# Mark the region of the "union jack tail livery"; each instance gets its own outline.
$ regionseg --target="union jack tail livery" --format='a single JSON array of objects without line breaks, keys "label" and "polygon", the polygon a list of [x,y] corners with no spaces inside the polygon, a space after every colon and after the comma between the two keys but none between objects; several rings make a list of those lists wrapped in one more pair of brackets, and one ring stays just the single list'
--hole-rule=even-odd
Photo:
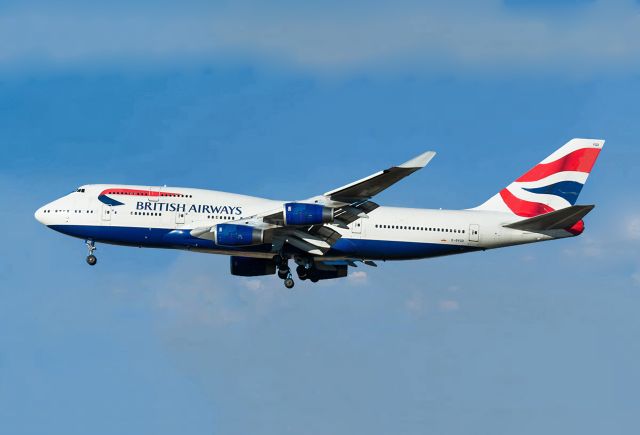
[{"label": "union jack tail livery", "polygon": [[573,206],[575,203],[604,144],[604,140],[586,139],[575,139],[571,140],[480,206],[474,210],[500,211],[513,214],[520,217],[531,218]]}]

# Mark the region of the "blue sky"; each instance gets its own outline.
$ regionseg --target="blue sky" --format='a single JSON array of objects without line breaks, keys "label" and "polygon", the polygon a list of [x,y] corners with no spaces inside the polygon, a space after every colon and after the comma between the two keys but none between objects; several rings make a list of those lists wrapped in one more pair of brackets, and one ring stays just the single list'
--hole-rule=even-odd
[{"label": "blue sky", "polygon": [[[5,232],[0,269],[0,432],[15,434],[177,434],[389,434],[636,433],[640,390],[638,306],[640,302],[640,206],[637,199],[640,120],[640,7],[633,1],[501,2],[356,2],[347,7],[340,3],[172,2],[4,2],[0,9],[0,122],[3,156],[0,163],[1,222]],[[358,268],[349,279],[312,286],[299,283],[291,293],[276,279],[230,278],[227,258],[178,252],[98,246],[99,266],[87,268],[83,243],[45,229],[32,218],[34,209],[84,183],[103,182],[192,186],[288,199],[315,195],[432,148],[439,153],[429,166],[378,197],[386,205],[462,209],[478,205],[572,137],[598,137],[608,141],[579,202],[598,204],[580,238],[455,257]]]}]

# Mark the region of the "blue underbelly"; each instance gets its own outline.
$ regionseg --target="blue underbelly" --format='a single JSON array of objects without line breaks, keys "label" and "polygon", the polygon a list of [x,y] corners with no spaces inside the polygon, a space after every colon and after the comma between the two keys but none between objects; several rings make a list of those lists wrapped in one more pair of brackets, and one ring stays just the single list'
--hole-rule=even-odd
[{"label": "blue underbelly", "polygon": [[[59,225],[53,225],[51,228],[64,234],[84,239],[91,239],[97,242],[134,246],[181,249],[203,249],[248,252],[270,252],[272,248],[270,244],[266,245],[235,247],[221,246],[217,245],[212,241],[191,236],[189,229],[173,229],[103,226]],[[455,254],[478,250],[479,248],[466,246],[432,243],[340,238],[326,255],[331,256],[341,256],[358,259],[386,260],[415,259]]]},{"label": "blue underbelly", "polygon": [[432,243],[359,239],[350,239],[340,238],[327,255],[341,254],[355,258],[388,260],[399,259],[415,259],[448,255],[478,250],[478,248],[465,246]]}]

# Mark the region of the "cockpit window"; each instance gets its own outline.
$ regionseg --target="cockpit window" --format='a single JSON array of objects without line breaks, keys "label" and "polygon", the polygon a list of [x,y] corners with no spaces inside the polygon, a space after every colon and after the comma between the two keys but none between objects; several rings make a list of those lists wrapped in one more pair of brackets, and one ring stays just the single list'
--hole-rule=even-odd
[{"label": "cockpit window", "polygon": [[83,188],[79,188],[75,191],[77,192],[84,193],[85,191],[85,189]]}]

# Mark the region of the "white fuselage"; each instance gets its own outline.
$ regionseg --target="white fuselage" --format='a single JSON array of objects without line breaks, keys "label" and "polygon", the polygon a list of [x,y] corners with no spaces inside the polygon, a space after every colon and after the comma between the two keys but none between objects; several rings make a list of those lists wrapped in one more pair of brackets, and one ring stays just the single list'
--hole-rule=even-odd
[{"label": "white fuselage", "polygon": [[[87,185],[46,205],[36,212],[36,218],[44,224],[62,233],[92,241],[132,246],[184,249],[214,253],[266,257],[275,255],[270,245],[228,248],[190,235],[191,230],[221,223],[229,223],[267,212],[281,210],[285,202],[216,191],[188,188],[113,185]],[[330,226],[342,236],[325,257],[370,260],[394,260],[424,258],[568,237],[573,235],[565,230],[530,232],[506,228],[502,226],[520,219],[512,214],[478,210],[436,210],[390,207],[379,207],[368,214],[368,218],[361,218],[350,224],[348,229]]]}]

